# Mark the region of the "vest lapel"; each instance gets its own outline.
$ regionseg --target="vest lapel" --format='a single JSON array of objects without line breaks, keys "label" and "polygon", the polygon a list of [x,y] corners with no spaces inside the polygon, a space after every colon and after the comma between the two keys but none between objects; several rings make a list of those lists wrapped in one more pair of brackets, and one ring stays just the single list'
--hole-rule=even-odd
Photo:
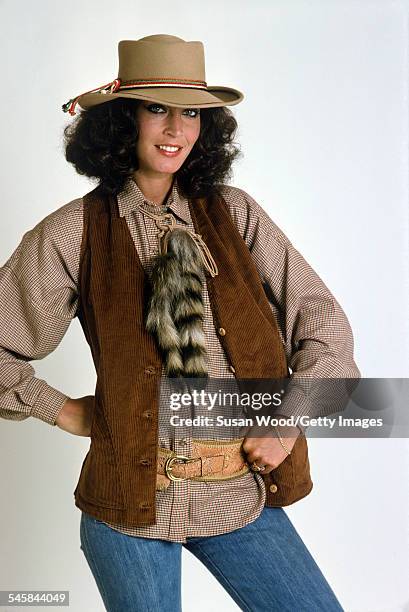
[{"label": "vest lapel", "polygon": [[224,199],[221,195],[206,199],[197,199],[189,203],[192,219],[196,230],[207,244],[218,266],[219,274],[214,277],[208,275],[207,280],[210,302],[222,345],[235,369],[237,378],[278,378],[285,377],[289,374],[284,350],[279,333],[277,324],[270,308],[257,270],[248,248],[234,223]]}]

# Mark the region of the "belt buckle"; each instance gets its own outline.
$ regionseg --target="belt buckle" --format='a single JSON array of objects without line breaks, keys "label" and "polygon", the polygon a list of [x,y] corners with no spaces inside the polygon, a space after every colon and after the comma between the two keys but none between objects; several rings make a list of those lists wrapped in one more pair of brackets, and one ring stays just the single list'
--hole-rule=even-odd
[{"label": "belt buckle", "polygon": [[175,454],[167,458],[166,462],[164,467],[166,476],[171,480],[176,481],[182,481],[188,478],[174,476],[171,472],[172,468],[172,464],[178,459],[187,463],[197,460],[197,458],[190,458],[186,456],[182,455]]}]

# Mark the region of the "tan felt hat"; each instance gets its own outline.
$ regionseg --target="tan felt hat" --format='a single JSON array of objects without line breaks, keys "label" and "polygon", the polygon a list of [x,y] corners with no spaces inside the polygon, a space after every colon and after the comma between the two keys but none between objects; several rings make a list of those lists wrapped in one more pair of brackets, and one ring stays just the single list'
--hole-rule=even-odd
[{"label": "tan felt hat", "polygon": [[208,86],[206,82],[204,48],[202,41],[187,41],[175,36],[164,34],[155,34],[136,40],[123,40],[118,43],[119,66],[118,77],[111,82],[76,96],[62,106],[63,111],[75,115],[75,107],[77,103],[84,109],[121,97],[146,100],[177,107],[195,107],[202,108],[234,105],[243,100],[244,96],[239,90],[224,86]]}]

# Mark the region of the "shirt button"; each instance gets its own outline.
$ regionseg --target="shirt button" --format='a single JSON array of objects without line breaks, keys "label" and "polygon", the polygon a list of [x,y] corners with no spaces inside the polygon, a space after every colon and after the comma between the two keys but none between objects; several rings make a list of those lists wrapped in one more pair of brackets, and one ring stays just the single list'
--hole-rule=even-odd
[{"label": "shirt button", "polygon": [[231,371],[231,372],[235,373],[236,371],[233,365],[230,365],[229,368]]},{"label": "shirt button", "polygon": [[152,248],[149,249],[151,254],[155,254],[157,251],[156,249],[152,247]]},{"label": "shirt button", "polygon": [[221,327],[218,329],[218,333],[222,336],[224,336],[226,333],[225,329]]},{"label": "shirt button", "polygon": [[269,486],[269,490],[273,493],[277,492],[278,488],[276,484],[272,484]]},{"label": "shirt button", "polygon": [[179,442],[181,445],[185,446],[187,443],[188,442],[186,438],[181,438]]}]

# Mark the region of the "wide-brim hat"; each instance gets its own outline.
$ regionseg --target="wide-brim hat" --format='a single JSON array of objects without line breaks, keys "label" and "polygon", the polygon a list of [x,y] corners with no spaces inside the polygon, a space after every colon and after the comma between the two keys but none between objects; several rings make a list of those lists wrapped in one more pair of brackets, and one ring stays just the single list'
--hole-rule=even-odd
[{"label": "wide-brim hat", "polygon": [[177,107],[193,107],[204,108],[234,105],[243,100],[244,94],[235,88],[224,86],[208,86],[206,82],[205,67],[204,46],[201,41],[187,41],[175,36],[164,34],[155,34],[136,40],[123,40],[118,43],[119,66],[118,77],[109,83],[78,95],[67,102],[62,107],[65,112],[75,115],[75,107],[77,103],[84,109],[119,98],[141,99]]}]

